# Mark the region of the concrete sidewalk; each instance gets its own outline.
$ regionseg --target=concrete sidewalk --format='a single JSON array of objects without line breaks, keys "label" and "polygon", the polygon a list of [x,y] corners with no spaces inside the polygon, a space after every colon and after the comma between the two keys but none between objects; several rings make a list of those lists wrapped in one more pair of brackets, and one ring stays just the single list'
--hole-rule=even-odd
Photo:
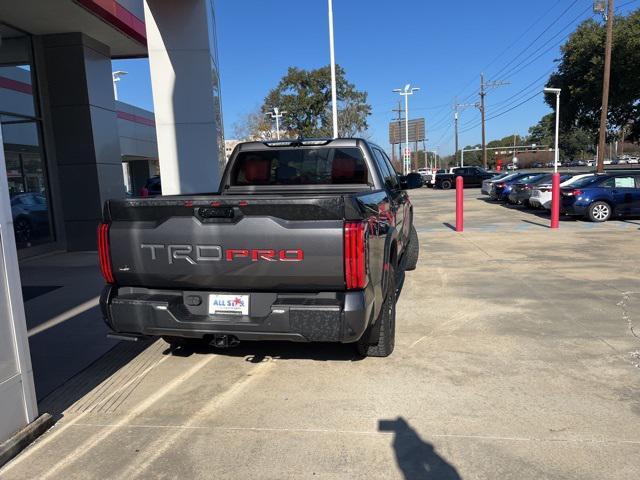
[{"label": "concrete sidewalk", "polygon": [[[466,191],[468,225],[497,224],[499,229],[456,234],[449,229],[428,228],[451,221],[453,192],[421,190],[412,194],[423,249],[417,271],[408,274],[398,306],[396,350],[388,359],[359,359],[348,345],[248,343],[227,351],[169,351],[161,340],[145,345],[121,344],[50,396],[43,406],[62,416],[54,428],[0,472],[2,480],[26,479],[161,478],[210,479],[264,478],[489,479],[627,479],[640,477],[640,338],[640,268],[638,231],[619,229],[613,222],[590,229],[575,227],[554,232],[544,228],[521,232],[510,228],[533,215],[476,200],[477,191]],[[79,395],[84,384],[98,384],[87,395]]]},{"label": "concrete sidewalk", "polygon": [[40,401],[62,384],[87,367],[115,346],[117,342],[106,337],[108,330],[101,318],[98,305],[99,296],[104,284],[98,268],[97,254],[93,252],[64,253],[60,252],[21,261],[20,270],[31,353],[37,397]]}]

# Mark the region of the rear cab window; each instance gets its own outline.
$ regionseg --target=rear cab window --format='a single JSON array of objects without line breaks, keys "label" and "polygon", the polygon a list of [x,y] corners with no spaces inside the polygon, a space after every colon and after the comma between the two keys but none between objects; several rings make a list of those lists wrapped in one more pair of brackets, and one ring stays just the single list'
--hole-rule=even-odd
[{"label": "rear cab window", "polygon": [[271,148],[266,150],[239,152],[230,175],[230,186],[277,186],[300,185],[371,185],[372,181],[362,152],[358,147],[324,148]]}]

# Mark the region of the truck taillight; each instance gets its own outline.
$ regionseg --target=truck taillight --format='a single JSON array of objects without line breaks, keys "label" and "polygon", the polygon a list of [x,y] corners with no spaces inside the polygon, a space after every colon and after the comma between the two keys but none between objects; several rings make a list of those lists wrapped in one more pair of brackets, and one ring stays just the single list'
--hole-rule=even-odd
[{"label": "truck taillight", "polygon": [[112,269],[111,263],[109,239],[109,224],[102,223],[98,227],[97,233],[99,262],[102,275],[107,283],[112,284],[115,282]]},{"label": "truck taillight", "polygon": [[350,290],[364,288],[366,283],[365,225],[363,222],[346,222],[344,228],[344,251],[345,273],[346,287]]}]

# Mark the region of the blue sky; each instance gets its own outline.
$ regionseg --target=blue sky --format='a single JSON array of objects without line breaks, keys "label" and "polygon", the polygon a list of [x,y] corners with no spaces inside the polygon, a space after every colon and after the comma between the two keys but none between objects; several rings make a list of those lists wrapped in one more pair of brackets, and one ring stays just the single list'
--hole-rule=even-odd
[{"label": "blue sky", "polygon": [[[373,107],[369,132],[375,141],[388,149],[388,123],[400,97],[391,90],[410,83],[421,88],[410,100],[410,118],[426,117],[429,148],[440,147],[440,154],[453,152],[452,104],[457,96],[459,104],[476,102],[480,71],[489,80],[507,80],[511,84],[491,91],[487,96],[487,117],[518,107],[487,122],[488,140],[516,133],[522,135],[549,110],[540,95],[528,100],[541,90],[559,55],[559,45],[581,20],[594,17],[591,10],[592,0],[539,0],[532,2],[505,0],[484,1],[468,0],[438,2],[431,0],[406,0],[402,2],[375,0],[334,0],[336,61],[345,68],[348,80],[369,93],[369,102]],[[326,0],[217,0],[216,15],[225,136],[232,139],[234,124],[244,115],[258,107],[269,90],[274,87],[290,66],[316,68],[329,62]],[[120,100],[153,110],[148,64],[145,59],[113,61],[114,68],[130,72],[119,84]],[[479,111],[471,108],[461,113],[460,145],[480,143]],[[640,6],[640,1],[618,0],[618,14]]]}]

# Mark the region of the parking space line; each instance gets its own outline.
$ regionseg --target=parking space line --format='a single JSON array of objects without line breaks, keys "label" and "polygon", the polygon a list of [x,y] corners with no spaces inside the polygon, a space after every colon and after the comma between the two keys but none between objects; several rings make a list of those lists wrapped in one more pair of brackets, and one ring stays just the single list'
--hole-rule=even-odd
[{"label": "parking space line", "polygon": [[[233,384],[229,388],[213,398],[191,416],[189,418],[184,426],[189,427],[197,426],[205,420],[213,416],[227,403],[243,392],[249,384],[255,382],[275,366],[275,362],[263,362],[257,364],[237,382]],[[169,449],[171,449],[185,432],[185,428],[178,429],[169,436],[162,436],[156,441],[150,444],[139,454],[138,458],[144,459],[144,462],[131,464],[119,478],[127,480],[143,477],[147,468],[148,468]]]},{"label": "parking space line", "polygon": [[[334,434],[346,434],[380,436],[392,436],[396,433],[373,430],[354,430],[306,428],[248,427],[220,426],[161,425],[160,425],[118,425],[119,428],[197,430],[211,431],[242,432],[289,433]],[[617,445],[621,444],[634,445],[640,445],[640,440],[607,438],[544,438],[529,436],[508,436],[484,434],[437,434],[427,436],[432,439],[441,438],[504,441],[529,442],[547,443],[608,444]],[[77,426],[98,427],[110,427],[108,424],[92,424],[81,424]]]},{"label": "parking space line", "polygon": [[[105,429],[97,433],[86,442],[79,446],[71,453],[57,463],[53,465],[45,472],[39,476],[39,480],[46,480],[56,474],[61,470],[69,466],[104,440],[119,426],[123,426],[127,424],[132,420],[166,395],[172,390],[193,376],[216,356],[207,355],[180,375],[169,381],[133,408],[112,426]],[[85,416],[88,412],[81,414],[75,419],[62,427],[65,429],[73,425],[77,421]],[[170,357],[166,356],[144,372],[149,371]],[[42,449],[43,443],[38,443],[32,451]],[[18,461],[23,462],[26,457],[22,456]],[[62,428],[55,433],[59,434],[63,430]]]}]

